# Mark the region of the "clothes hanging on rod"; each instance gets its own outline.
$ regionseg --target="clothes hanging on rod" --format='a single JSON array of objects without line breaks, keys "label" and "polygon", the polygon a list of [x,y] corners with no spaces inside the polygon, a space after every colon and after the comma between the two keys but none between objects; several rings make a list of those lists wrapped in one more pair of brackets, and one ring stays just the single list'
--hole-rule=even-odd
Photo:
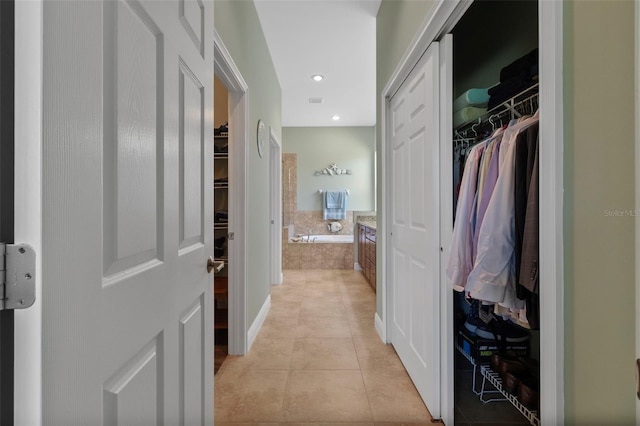
[{"label": "clothes hanging on rod", "polygon": [[[538,275],[537,142],[538,117],[536,113],[533,117],[524,117],[510,122],[509,127],[496,129],[492,135],[471,148],[465,162],[456,209],[451,251],[447,268],[447,276],[454,289],[465,292],[469,297],[488,303],[495,304],[495,313],[513,320],[523,326],[537,328],[538,316],[537,279]],[[528,98],[511,104],[515,107],[524,106],[523,112],[535,103]],[[458,147],[463,146],[461,133],[457,131],[456,146],[453,153],[459,152]],[[525,250],[525,227],[527,231]]]}]

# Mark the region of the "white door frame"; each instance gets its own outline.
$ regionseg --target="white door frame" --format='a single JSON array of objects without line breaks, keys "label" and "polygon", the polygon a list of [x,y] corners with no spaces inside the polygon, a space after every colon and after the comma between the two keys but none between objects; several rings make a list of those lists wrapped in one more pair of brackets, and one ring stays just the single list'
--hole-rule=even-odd
[{"label": "white door frame", "polygon": [[248,331],[246,313],[246,224],[246,196],[247,192],[246,181],[246,173],[247,155],[246,142],[248,138],[248,86],[245,81],[218,33],[214,29],[214,73],[228,90],[229,134],[229,178],[230,182],[229,201],[229,210],[232,214],[229,218],[229,232],[234,234],[233,239],[229,238],[229,257],[230,261],[228,266],[229,284],[229,310],[228,353],[234,355],[245,355],[248,349]]},{"label": "white door frame", "polygon": [[[635,207],[637,213],[640,209],[640,120],[637,118],[640,113],[640,13],[640,6],[636,1],[635,6],[635,115],[635,179],[636,187]],[[640,215],[636,215],[635,220],[635,280],[636,298],[635,302],[636,328],[636,358],[640,360]],[[637,389],[638,394],[636,398],[636,424],[640,424],[640,389]],[[640,371],[636,372],[637,381],[640,381]],[[639,371],[640,367],[636,367]]]},{"label": "white door frame", "polygon": [[[563,3],[539,0],[540,95],[540,161],[548,172],[540,175],[540,191],[551,196],[540,199],[540,263],[545,265],[540,274],[541,338],[541,420],[543,424],[556,424],[564,422],[564,281],[563,252],[564,248],[563,231],[563,132]],[[416,35],[381,93],[382,116],[381,128],[382,142],[382,174],[384,182],[381,200],[383,218],[380,236],[382,258],[380,287],[383,303],[381,338],[386,342],[388,338],[387,303],[390,287],[387,275],[389,258],[387,253],[391,214],[388,202],[390,179],[386,172],[389,168],[386,148],[389,137],[389,100],[402,84],[431,42],[450,32],[472,2],[468,0],[439,0],[432,7]],[[442,291],[441,337],[441,354],[443,375],[441,382],[442,405],[440,410],[445,424],[453,424],[453,355],[450,349],[453,345],[453,309],[451,291]],[[441,140],[441,155],[446,156],[450,151],[446,145],[450,138],[444,136]],[[441,211],[441,216],[452,215],[452,205],[448,204],[448,212]],[[442,253],[446,257],[449,248],[442,246]],[[441,158],[441,164],[451,158]],[[440,245],[448,244],[444,238]],[[446,289],[449,284],[442,282]],[[446,264],[446,258],[441,264]]]},{"label": "white door frame", "polygon": [[43,42],[43,0],[28,1],[16,0],[15,8],[15,140],[20,142],[15,145],[15,242],[30,244],[36,252],[36,301],[29,309],[15,311],[14,416],[14,424],[42,425],[42,220],[42,136]]},{"label": "white door frame", "polygon": [[282,284],[283,280],[282,265],[282,167],[281,142],[271,126],[269,132],[270,156],[270,161],[269,165],[270,169],[270,213],[271,217],[270,224],[270,278],[272,286]]}]

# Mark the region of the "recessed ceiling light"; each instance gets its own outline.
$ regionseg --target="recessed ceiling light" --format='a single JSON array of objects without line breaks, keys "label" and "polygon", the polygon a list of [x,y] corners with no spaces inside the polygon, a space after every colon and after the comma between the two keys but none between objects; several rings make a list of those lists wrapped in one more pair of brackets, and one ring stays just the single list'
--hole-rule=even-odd
[{"label": "recessed ceiling light", "polygon": [[333,115],[332,118],[334,121],[338,121],[340,118],[341,117],[337,115]]},{"label": "recessed ceiling light", "polygon": [[321,75],[317,74],[311,77],[314,81],[318,82],[324,79],[325,78]]}]

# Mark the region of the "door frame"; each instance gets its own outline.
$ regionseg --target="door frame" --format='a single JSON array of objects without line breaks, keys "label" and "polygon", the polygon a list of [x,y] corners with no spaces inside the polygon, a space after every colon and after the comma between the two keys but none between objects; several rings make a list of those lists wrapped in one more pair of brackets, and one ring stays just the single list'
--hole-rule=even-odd
[{"label": "door frame", "polygon": [[[14,86],[14,70],[15,44],[14,40],[15,4],[14,0],[0,2],[0,52],[5,60],[0,72],[0,128],[2,132],[0,136],[0,198],[2,202],[3,208],[0,212],[0,241],[9,244],[14,244],[14,147],[15,143],[14,134]],[[14,310],[0,311],[0,367],[0,420],[0,424],[13,424],[14,362]]]},{"label": "door frame", "polygon": [[283,280],[282,265],[282,168],[281,143],[272,126],[269,130],[270,158],[269,162],[270,172],[270,213],[271,217],[270,222],[270,278],[272,286],[282,284]]},{"label": "door frame", "polygon": [[14,239],[19,242],[28,244],[36,251],[36,301],[30,308],[15,312],[14,417],[15,424],[42,424],[42,215],[42,182],[43,56],[43,0],[24,1],[20,0],[15,2],[15,51],[20,53],[15,56],[15,129],[14,138],[21,142],[15,144],[15,218]]},{"label": "door frame", "polygon": [[[541,368],[541,420],[543,424],[563,423],[564,417],[564,251],[563,224],[563,143],[564,137],[563,114],[563,3],[538,0],[540,64],[540,140],[545,141],[556,141],[554,144],[541,143],[540,160],[548,172],[540,175],[540,191],[551,195],[540,200],[540,263],[547,266],[540,271],[541,336],[540,362]],[[390,116],[389,101],[407,77],[429,45],[451,31],[471,4],[473,0],[439,0],[432,7],[381,93],[381,139],[383,188],[381,198],[382,228],[379,237],[382,258],[379,284],[382,297],[382,319],[376,313],[376,322],[381,321],[382,325],[377,328],[383,341],[389,342],[388,302],[392,284],[388,274],[391,207],[388,202],[392,177],[387,175],[390,159],[387,152]],[[441,291],[440,347],[441,353],[441,407],[437,407],[445,424],[453,424],[454,414],[453,391],[453,326],[453,308],[451,291]],[[450,138],[443,134],[441,138],[441,164],[451,160],[444,158],[450,151],[446,146]],[[446,266],[449,238],[441,236],[442,264]],[[441,206],[441,218],[452,217],[452,202]],[[450,105],[450,100],[443,99],[441,105]],[[449,288],[446,283],[442,283],[443,288]],[[446,276],[441,268],[441,277]],[[640,275],[637,279],[640,288]]]},{"label": "door frame", "polygon": [[[640,10],[640,6],[636,1],[635,6],[635,27],[634,31],[635,43],[635,116],[635,192],[635,212],[640,211],[640,121],[637,116],[640,112]],[[636,329],[635,335],[636,349],[636,358],[640,360],[640,215],[635,214],[635,301]],[[636,423],[640,425],[640,389],[636,389],[638,393],[635,399],[636,404]],[[636,366],[636,380],[640,383],[640,367]]]},{"label": "door frame", "polygon": [[229,287],[228,302],[229,306],[228,353],[232,355],[245,355],[248,349],[248,331],[246,313],[246,238],[247,234],[246,201],[247,188],[246,179],[246,169],[248,151],[245,144],[248,139],[248,86],[217,31],[214,28],[214,73],[228,90],[229,136],[229,178],[230,182],[229,201],[229,209],[232,214],[229,218],[229,232],[234,234],[234,239],[228,238],[229,244],[229,257],[230,261],[228,265]]}]

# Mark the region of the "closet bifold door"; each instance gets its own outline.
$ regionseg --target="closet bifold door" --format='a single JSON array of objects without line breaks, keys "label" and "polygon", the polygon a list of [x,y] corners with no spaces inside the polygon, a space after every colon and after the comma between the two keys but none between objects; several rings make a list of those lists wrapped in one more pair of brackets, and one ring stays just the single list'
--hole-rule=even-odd
[{"label": "closet bifold door", "polygon": [[390,123],[388,136],[390,141],[387,147],[387,159],[390,176],[390,206],[387,212],[392,236],[388,248],[389,311],[387,320],[390,334],[390,340],[433,417],[440,418],[440,370],[441,366],[439,342],[440,336],[440,279],[439,252],[440,248],[439,209],[432,207],[439,204],[439,110],[440,83],[439,78],[439,43],[434,42],[429,47],[397,92],[390,100]]}]

